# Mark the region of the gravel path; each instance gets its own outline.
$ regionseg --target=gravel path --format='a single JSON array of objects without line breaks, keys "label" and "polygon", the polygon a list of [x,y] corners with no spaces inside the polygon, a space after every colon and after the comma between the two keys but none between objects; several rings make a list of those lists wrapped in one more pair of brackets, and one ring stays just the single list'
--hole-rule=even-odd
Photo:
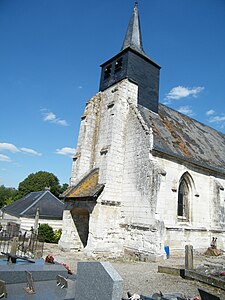
[{"label": "gravel path", "polygon": [[[132,291],[130,292],[146,295],[150,295],[156,292],[161,291],[165,293],[181,292],[190,297],[198,295],[198,288],[201,288],[219,296],[221,300],[225,300],[225,291],[210,286],[197,281],[187,280],[180,277],[161,273],[158,273],[158,265],[171,267],[184,265],[184,257],[171,257],[168,259],[157,263],[151,262],[141,262],[116,260],[109,260],[124,280],[124,290],[123,297],[125,297],[127,291]],[[43,255],[44,259],[49,252],[54,256],[55,260],[61,263],[65,263],[70,267],[72,271],[76,273],[77,262],[90,260],[80,252],[64,252],[59,249],[57,245],[53,244],[45,244]],[[216,265],[223,265],[225,269],[225,256],[215,257],[208,257],[197,254],[194,255],[194,263],[195,267],[201,264]]]}]

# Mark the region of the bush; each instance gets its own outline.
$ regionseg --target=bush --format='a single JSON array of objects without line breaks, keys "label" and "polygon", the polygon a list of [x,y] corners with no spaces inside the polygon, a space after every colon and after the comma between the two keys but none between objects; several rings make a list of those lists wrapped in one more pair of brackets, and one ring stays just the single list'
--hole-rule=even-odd
[{"label": "bush", "polygon": [[52,243],[58,243],[59,240],[61,236],[62,232],[62,230],[61,229],[53,231],[53,228],[47,224],[41,224],[38,229],[38,233],[41,238],[45,241],[43,242]]},{"label": "bush", "polygon": [[62,229],[58,229],[60,230],[55,230],[54,233],[54,242],[57,243],[58,243],[58,242],[60,238],[62,233]]},{"label": "bush", "polygon": [[38,234],[43,238],[44,242],[50,243],[54,243],[54,232],[52,227],[47,224],[41,224],[38,229]]}]

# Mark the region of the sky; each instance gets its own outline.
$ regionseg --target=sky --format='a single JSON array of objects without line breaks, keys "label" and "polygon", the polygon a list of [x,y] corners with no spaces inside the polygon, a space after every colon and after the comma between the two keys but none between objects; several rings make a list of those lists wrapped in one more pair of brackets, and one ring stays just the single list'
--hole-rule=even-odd
[{"label": "sky", "polygon": [[[75,151],[81,118],[86,102],[98,92],[100,79],[100,65],[112,57],[120,51],[135,1],[128,0],[0,0],[0,185],[18,188],[18,184],[24,180],[29,174],[44,171],[50,172],[57,176],[61,184],[69,183],[72,167],[72,157]],[[225,134],[225,0],[139,0],[139,10],[144,52],[161,66],[159,100],[160,102],[220,131]]]}]

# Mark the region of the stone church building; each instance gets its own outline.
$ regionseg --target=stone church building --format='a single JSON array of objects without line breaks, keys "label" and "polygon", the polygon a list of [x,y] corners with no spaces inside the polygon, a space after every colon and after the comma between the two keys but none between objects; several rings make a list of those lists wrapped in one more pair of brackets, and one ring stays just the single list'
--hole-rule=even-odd
[{"label": "stone church building", "polygon": [[209,246],[212,237],[217,237],[218,247],[225,250],[225,135],[193,119],[159,103],[158,99],[160,68],[143,50],[138,9],[137,3],[133,11],[121,50],[113,57],[101,65],[100,91],[88,101],[81,120],[77,151],[73,159],[70,188],[63,194],[66,205],[63,217],[63,229],[59,247],[65,250],[74,249],[83,250],[90,255],[104,255],[117,257],[128,254],[134,255],[142,259],[158,260],[164,256],[164,246],[169,246],[171,252],[184,251],[184,246],[189,243],[196,249],[203,250]]}]

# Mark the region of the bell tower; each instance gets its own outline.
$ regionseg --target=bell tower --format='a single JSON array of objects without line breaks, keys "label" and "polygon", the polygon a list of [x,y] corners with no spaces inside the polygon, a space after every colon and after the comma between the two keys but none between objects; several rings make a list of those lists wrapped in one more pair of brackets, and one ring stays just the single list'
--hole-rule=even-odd
[{"label": "bell tower", "polygon": [[154,112],[158,113],[159,76],[160,70],[161,67],[145,54],[142,44],[142,39],[140,27],[140,22],[137,2],[136,2],[128,27],[122,47],[119,53],[101,65],[102,70],[101,73],[100,86],[99,90],[102,91],[126,78],[138,85],[138,104],[139,104]]}]

